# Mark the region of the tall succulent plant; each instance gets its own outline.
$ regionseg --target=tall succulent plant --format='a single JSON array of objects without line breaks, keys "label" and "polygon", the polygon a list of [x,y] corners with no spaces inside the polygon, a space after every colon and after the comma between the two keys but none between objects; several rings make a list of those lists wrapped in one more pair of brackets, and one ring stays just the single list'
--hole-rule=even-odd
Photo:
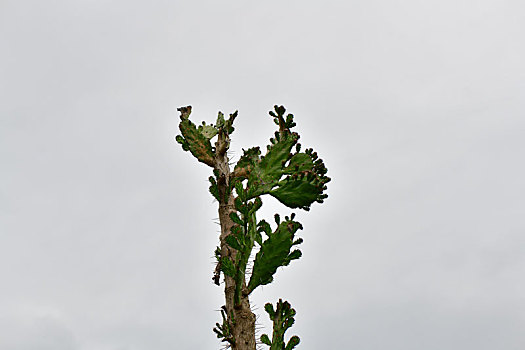
[{"label": "tall succulent plant", "polygon": [[[215,124],[208,125],[203,122],[199,127],[190,120],[191,106],[178,108],[181,120],[179,126],[181,133],[175,139],[199,161],[211,167],[214,173],[209,179],[210,184],[209,191],[219,203],[219,217],[221,228],[220,245],[215,252],[217,263],[213,278],[215,284],[220,285],[221,272],[225,282],[225,304],[221,309],[222,323],[217,323],[214,331],[221,340],[234,350],[252,350],[256,349],[255,328],[255,317],[250,308],[249,295],[258,287],[272,282],[278,268],[300,258],[302,253],[296,247],[304,240],[295,237],[302,225],[294,220],[295,213],[282,219],[275,213],[275,228],[263,219],[259,220],[256,215],[262,204],[261,196],[271,195],[287,207],[308,210],[314,202],[322,203],[327,196],[325,192],[330,178],[326,176],[327,170],[323,162],[311,148],[302,152],[298,134],[290,130],[296,125],[291,114],[286,114],[284,106],[276,106],[270,114],[278,128],[263,156],[259,147],[246,149],[232,170],[227,153],[230,145],[230,136],[234,130],[233,124],[238,112],[231,114],[228,119],[220,112]],[[299,343],[299,337],[293,336],[286,344],[283,333],[293,324],[295,312],[287,301],[278,300],[275,311],[269,302],[265,308],[273,322],[272,340],[265,334],[260,338],[261,343],[270,346],[270,350],[291,350]],[[248,263],[254,249],[258,250],[252,265],[251,273],[247,273]]]}]

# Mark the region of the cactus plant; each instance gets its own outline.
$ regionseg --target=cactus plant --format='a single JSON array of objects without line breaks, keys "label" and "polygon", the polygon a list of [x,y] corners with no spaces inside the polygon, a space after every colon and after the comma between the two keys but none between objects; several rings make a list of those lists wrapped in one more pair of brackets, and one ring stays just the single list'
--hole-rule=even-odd
[{"label": "cactus plant", "polygon": [[[230,145],[230,136],[234,130],[233,123],[237,115],[237,111],[226,118],[219,112],[216,123],[196,125],[190,120],[191,106],[178,108],[181,120],[179,126],[181,134],[175,138],[185,151],[189,151],[196,159],[214,169],[209,179],[210,184],[209,191],[219,204],[219,219],[221,227],[220,245],[215,252],[217,263],[213,278],[215,284],[220,285],[221,272],[224,276],[225,305],[221,308],[222,324],[217,323],[214,331],[221,340],[234,350],[254,350],[256,346],[255,331],[255,316],[250,308],[249,295],[258,287],[272,282],[279,267],[286,266],[293,260],[299,259],[303,253],[296,247],[304,240],[294,237],[302,225],[296,221],[294,212],[282,222],[279,214],[275,215],[276,228],[272,231],[271,225],[264,220],[258,220],[257,213],[263,203],[261,198],[264,194],[272,196],[289,208],[308,210],[314,202],[322,203],[327,196],[325,192],[330,178],[326,176],[327,170],[323,162],[311,148],[301,152],[301,146],[298,142],[299,134],[290,130],[296,125],[292,114],[286,114],[284,106],[276,106],[270,114],[278,128],[265,154],[261,155],[260,147],[253,147],[245,150],[232,171],[227,152]],[[278,301],[275,311],[270,303],[265,308],[273,322],[273,334],[271,342],[266,334],[259,339],[273,350],[280,349],[291,350],[300,342],[296,335],[285,345],[284,332],[293,325],[295,312],[288,302]],[[253,250],[257,249],[250,274],[246,272]]]},{"label": "cactus plant", "polygon": [[298,336],[292,336],[287,344],[284,339],[284,335],[287,329],[291,327],[295,321],[294,317],[296,312],[287,301],[283,302],[280,298],[274,311],[272,303],[267,303],[265,306],[265,311],[269,314],[270,318],[273,322],[273,330],[272,339],[271,341],[266,333],[261,336],[261,342],[271,347],[270,350],[292,350],[299,344],[300,340]]}]

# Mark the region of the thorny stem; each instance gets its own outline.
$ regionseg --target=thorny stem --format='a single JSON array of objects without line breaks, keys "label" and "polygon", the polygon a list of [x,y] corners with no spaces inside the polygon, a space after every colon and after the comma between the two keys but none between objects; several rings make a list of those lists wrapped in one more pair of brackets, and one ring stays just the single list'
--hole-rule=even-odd
[{"label": "thorny stem", "polygon": [[[220,200],[219,207],[219,218],[221,227],[220,244],[221,256],[226,257],[230,257],[235,262],[238,252],[227,244],[225,240],[228,235],[231,234],[231,229],[234,224],[230,217],[230,213],[235,212],[233,193],[228,189],[230,176],[229,160],[226,151],[230,141],[228,135],[224,133],[220,133],[216,145],[216,162],[215,169],[219,171],[219,178],[217,182]],[[255,350],[256,346],[255,341],[255,315],[251,312],[248,296],[243,293],[239,293],[240,301],[236,306],[235,299],[236,284],[233,277],[225,275],[225,299],[228,321],[232,326],[233,339],[232,350]],[[247,289],[244,282],[241,289]]]}]

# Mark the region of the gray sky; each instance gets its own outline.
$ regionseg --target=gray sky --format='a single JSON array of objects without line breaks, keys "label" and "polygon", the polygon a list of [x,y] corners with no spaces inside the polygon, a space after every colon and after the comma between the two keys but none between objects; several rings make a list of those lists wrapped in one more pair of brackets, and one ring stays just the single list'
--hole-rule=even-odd
[{"label": "gray sky", "polygon": [[[267,113],[274,104],[284,104],[296,117],[302,145],[314,148],[325,161],[332,179],[326,204],[313,206],[310,213],[296,212],[304,226],[303,258],[278,272],[274,283],[254,292],[253,303],[258,309],[260,326],[269,326],[261,306],[280,297],[290,301],[299,313],[289,335],[299,334],[302,350],[337,349],[382,350],[516,350],[525,348],[525,183],[525,65],[525,4],[521,1],[502,0],[310,1],[26,1],[0,1],[0,346],[3,350],[116,350],[219,349],[219,344],[211,329],[220,318],[223,290],[212,284],[213,250],[218,243],[217,208],[206,188],[210,169],[196,161],[176,144],[179,106],[193,104],[193,120],[214,122],[218,110],[229,113],[240,110],[231,152],[235,161],[243,148],[266,145],[275,128]],[[263,208],[266,215],[291,212],[268,199]]]}]

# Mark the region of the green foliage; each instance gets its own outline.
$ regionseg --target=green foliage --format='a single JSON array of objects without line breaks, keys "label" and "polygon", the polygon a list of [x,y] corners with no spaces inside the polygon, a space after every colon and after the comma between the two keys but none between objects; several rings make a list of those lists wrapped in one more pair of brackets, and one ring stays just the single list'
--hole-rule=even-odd
[{"label": "green foliage", "polygon": [[[234,170],[234,176],[247,181],[247,199],[253,198],[265,194],[270,194],[288,207],[309,210],[312,203],[317,202],[322,203],[327,196],[323,193],[330,178],[326,176],[327,170],[322,160],[317,158],[317,154],[310,149],[303,153],[300,152],[301,145],[298,143],[299,135],[289,130],[296,125],[291,114],[284,116],[285,110],[283,106],[275,106],[275,112],[269,112],[274,117],[274,121],[279,127],[279,131],[275,133],[275,137],[270,139],[271,145],[267,147],[267,153],[261,158],[260,149],[256,147],[245,150]],[[291,152],[294,146],[296,146],[295,154]]]},{"label": "green foliage", "polygon": [[[240,302],[242,287],[245,281],[247,263],[251,254],[255,241],[261,242],[260,235],[257,231],[256,226],[256,211],[260,209],[262,205],[261,199],[257,198],[251,201],[242,201],[244,191],[241,184],[237,184],[237,190],[241,195],[236,198],[235,203],[235,207],[239,211],[230,213],[230,218],[234,224],[229,235],[225,239],[226,243],[232,248],[236,250],[237,254],[234,263],[229,259],[222,268],[225,274],[235,279],[235,287],[234,301],[236,305]],[[235,272],[230,271],[232,266]],[[238,213],[242,214],[239,217]]]},{"label": "green foliage", "polygon": [[287,344],[284,339],[284,335],[287,329],[291,327],[295,321],[294,317],[296,313],[295,311],[287,301],[283,302],[280,298],[275,309],[271,303],[267,303],[265,306],[265,311],[269,314],[270,318],[273,322],[273,331],[272,340],[270,340],[267,334],[263,334],[260,339],[262,343],[270,346],[270,350],[292,350],[299,344],[300,340],[298,336],[292,336]]},{"label": "green foliage", "polygon": [[229,257],[221,257],[220,264],[221,262],[221,269],[224,273],[226,275],[231,277],[235,277],[236,273],[236,269],[237,270],[235,265]]},{"label": "green foliage", "polygon": [[220,197],[217,183],[216,179],[212,176],[210,176],[209,179],[210,184],[209,191],[212,195],[217,201],[220,201]]},{"label": "green foliage", "polygon": [[[227,311],[225,306],[222,306],[220,312],[221,312],[222,320],[222,324],[216,323],[216,327],[212,330],[216,333],[217,337],[217,338],[221,339],[222,342],[227,342],[233,345],[235,344],[235,340],[232,333],[232,325],[230,320],[229,322],[227,315],[226,316]],[[229,318],[232,319],[232,317]]]},{"label": "green foliage", "polygon": [[294,236],[298,229],[302,229],[302,225],[296,221],[290,220],[287,216],[285,221],[281,222],[279,216],[276,215],[277,229],[272,233],[269,226],[263,219],[259,224],[259,232],[265,232],[268,237],[262,244],[260,249],[255,258],[253,266],[252,273],[248,286],[248,291],[251,293],[256,287],[273,282],[273,276],[279,267],[288,265],[290,261],[301,257],[301,251],[298,249],[291,251],[292,246],[302,243],[302,239],[294,240]]},{"label": "green foliage", "polygon": [[[326,176],[327,170],[323,162],[312,149],[308,149],[304,152],[300,152],[299,135],[289,130],[297,124],[293,121],[293,114],[285,115],[286,109],[282,106],[274,106],[275,112],[271,111],[270,114],[279,128],[267,149],[266,154],[261,157],[260,147],[254,147],[244,151],[234,169],[230,183],[234,183],[238,180],[248,180],[245,191],[245,201],[265,194],[270,194],[288,207],[309,210],[312,203],[317,202],[322,203],[327,196],[324,192],[330,179]],[[182,146],[183,150],[191,152],[199,161],[213,167],[216,171],[216,150],[211,143],[211,139],[218,135],[228,136],[234,131],[233,122],[239,113],[235,111],[227,120],[220,111],[215,125],[208,125],[204,122],[198,127],[190,120],[191,106],[179,108],[181,121],[179,126],[182,136],[177,134],[176,139]],[[216,199],[220,200],[218,188],[218,174],[214,177],[210,177],[210,192]],[[295,152],[291,151],[295,145]]]},{"label": "green foliage", "polygon": [[[252,147],[244,151],[231,173],[227,163],[226,153],[229,147],[229,136],[234,130],[233,123],[237,115],[237,110],[227,119],[219,112],[215,125],[203,123],[197,126],[189,120],[191,106],[179,108],[181,121],[179,125],[181,135],[176,135],[176,140],[199,161],[213,167],[213,176],[209,177],[210,186],[209,191],[222,206],[233,200],[235,210],[228,215],[232,225],[231,231],[224,233],[221,248],[217,248],[215,252],[217,263],[213,279],[216,284],[220,285],[220,271],[235,281],[234,307],[240,306],[242,297],[246,297],[259,286],[271,283],[279,267],[286,266],[293,260],[299,259],[303,253],[293,247],[303,242],[301,238],[296,239],[295,235],[302,225],[294,219],[294,214],[282,221],[277,213],[275,216],[276,227],[274,231],[265,220],[257,220],[256,214],[262,205],[261,195],[269,194],[288,207],[309,210],[314,202],[322,203],[327,196],[325,192],[329,181],[324,163],[311,148],[302,152],[298,134],[290,130],[297,125],[292,114],[285,115],[286,111],[283,106],[274,106],[274,110],[270,114],[278,128],[263,156],[259,147]],[[292,350],[299,342],[299,338],[295,335],[285,344],[284,333],[294,322],[295,310],[291,308],[289,303],[279,300],[274,311],[272,304],[266,304],[265,308],[273,322],[273,333],[272,340],[264,333],[260,341],[270,346],[270,350]],[[234,342],[232,330],[235,324],[233,315],[227,315],[225,306],[221,311],[223,320],[222,324],[217,323],[214,330],[218,337],[233,346]],[[249,281],[246,283],[248,262],[256,243],[259,249],[255,256]],[[220,250],[225,248],[228,255],[223,257]],[[217,137],[213,147],[211,140]]]},{"label": "green foliage", "polygon": [[209,126],[205,128],[204,126],[197,128],[195,124],[189,120],[189,116],[191,113],[191,106],[182,107],[177,110],[181,112],[181,121],[179,126],[182,136],[178,135],[176,137],[176,141],[181,144],[184,151],[190,151],[194,157],[196,157],[199,161],[208,165],[214,167],[215,163],[214,158],[214,153],[210,141],[211,137],[209,137],[212,133]]},{"label": "green foliage", "polygon": [[233,122],[237,115],[237,111],[230,115],[230,119],[225,119],[223,113],[219,112],[216,124],[212,124],[208,125],[204,122],[197,127],[189,118],[192,110],[191,106],[178,108],[181,121],[178,125],[182,135],[176,135],[176,141],[181,144],[184,151],[190,151],[197,160],[212,167],[216,166],[215,156],[217,152],[211,143],[211,139],[220,134],[224,136],[228,136],[234,131]]},{"label": "green foliage", "polygon": [[234,129],[233,124],[234,119],[238,116],[238,111],[233,112],[235,113],[230,114],[230,118],[228,119],[224,119],[224,114],[221,112],[218,113],[218,116],[215,127],[219,130],[224,130],[225,133],[229,135],[233,133]]}]

